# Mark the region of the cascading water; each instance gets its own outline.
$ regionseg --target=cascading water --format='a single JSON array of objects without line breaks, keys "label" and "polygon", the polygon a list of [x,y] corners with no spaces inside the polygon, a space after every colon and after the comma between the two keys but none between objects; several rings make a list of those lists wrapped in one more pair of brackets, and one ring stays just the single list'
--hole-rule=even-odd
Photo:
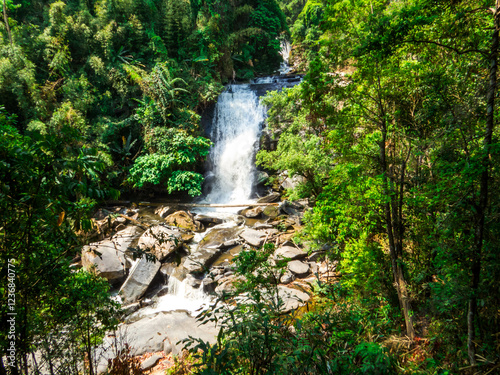
[{"label": "cascading water", "polygon": [[226,90],[220,95],[215,109],[215,113],[210,136],[214,144],[209,157],[213,166],[213,178],[212,189],[205,199],[211,203],[244,203],[249,201],[253,189],[256,172],[254,158],[262,124],[265,117],[265,108],[259,102],[257,95],[250,89],[250,85],[229,85]]}]

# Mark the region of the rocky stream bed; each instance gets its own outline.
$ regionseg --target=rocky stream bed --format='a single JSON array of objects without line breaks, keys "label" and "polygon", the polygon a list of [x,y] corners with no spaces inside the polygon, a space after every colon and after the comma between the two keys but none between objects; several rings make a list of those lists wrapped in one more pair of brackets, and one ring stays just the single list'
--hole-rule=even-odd
[{"label": "rocky stream bed", "polygon": [[96,231],[91,236],[91,243],[82,249],[81,259],[73,267],[82,267],[107,279],[114,289],[124,311],[118,331],[108,334],[98,351],[100,373],[105,370],[108,360],[115,356],[127,345],[132,356],[142,356],[144,370],[155,367],[158,361],[165,362],[167,357],[179,353],[183,346],[177,342],[190,336],[214,343],[218,330],[215,325],[199,325],[195,319],[200,309],[207,308],[216,297],[233,290],[233,283],[242,276],[235,276],[232,261],[234,256],[251,248],[258,249],[266,243],[273,243],[276,247],[271,260],[287,259],[287,270],[280,278],[279,295],[283,301],[282,308],[283,313],[296,309],[309,301],[308,283],[320,278],[334,277],[335,266],[322,259],[323,251],[319,250],[308,253],[294,242],[295,233],[301,228],[303,214],[309,208],[308,201],[272,203],[279,200],[279,194],[274,193],[257,201],[260,205],[243,207],[237,214],[212,210],[192,208],[192,212],[181,205],[136,206],[136,205],[101,208],[95,216]]}]

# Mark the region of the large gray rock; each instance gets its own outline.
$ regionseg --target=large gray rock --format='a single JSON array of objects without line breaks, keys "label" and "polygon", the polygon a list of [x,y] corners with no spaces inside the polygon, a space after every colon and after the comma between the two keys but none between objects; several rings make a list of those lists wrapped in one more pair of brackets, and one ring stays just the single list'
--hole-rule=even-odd
[{"label": "large gray rock", "polygon": [[310,296],[306,293],[302,291],[292,288],[280,285],[278,287],[278,294],[283,304],[280,307],[280,311],[283,313],[289,312],[298,308],[306,303],[310,300]]},{"label": "large gray rock", "polygon": [[[133,323],[120,325],[117,330],[115,337],[109,336],[105,338],[100,351],[101,362],[105,365],[107,358],[112,358],[116,352],[124,348],[126,343],[130,348],[130,355],[137,356],[144,354],[162,351],[165,347],[170,346],[169,352],[177,353],[182,350],[184,344],[177,344],[178,341],[185,339],[189,336],[200,338],[211,343],[215,343],[218,332],[218,328],[212,323],[208,323],[203,325],[199,325],[195,318],[183,311],[177,311],[173,312],[161,312],[154,315],[147,316]],[[113,350],[104,351],[105,347],[114,346]]]},{"label": "large gray rock", "polygon": [[161,262],[169,255],[178,249],[182,244],[182,240],[181,233],[159,225],[150,228],[139,239],[138,245],[141,250],[150,252]]},{"label": "large gray rock", "polygon": [[299,277],[301,277],[305,276],[309,273],[310,267],[311,266],[307,263],[302,262],[298,260],[293,260],[295,261],[290,261],[288,264],[288,269],[293,273]]},{"label": "large gray rock", "polygon": [[299,217],[303,216],[303,212],[304,208],[301,204],[296,202],[291,202],[286,200],[282,202],[281,202],[279,206],[280,211],[285,214],[292,216],[299,216]]},{"label": "large gray rock", "polygon": [[183,265],[185,269],[192,273],[199,273],[204,272],[209,265],[218,257],[224,247],[225,242],[235,239],[240,233],[242,230],[234,225],[233,227],[215,227],[209,231],[198,245],[197,249],[187,258]]},{"label": "large gray rock", "polygon": [[122,286],[119,292],[124,303],[132,303],[136,301],[144,294],[156,275],[161,266],[159,261],[149,261],[146,256],[143,256],[131,269],[128,277]]},{"label": "large gray rock", "polygon": [[273,192],[268,195],[260,198],[257,201],[257,203],[268,203],[277,202],[280,198],[280,194],[276,192]]},{"label": "large gray rock", "polygon": [[285,190],[291,189],[295,189],[299,184],[302,184],[306,182],[306,179],[302,176],[300,176],[296,175],[291,178],[290,177],[286,177],[281,184],[280,187]]},{"label": "large gray rock", "polygon": [[279,216],[279,208],[276,206],[270,206],[272,205],[265,207],[262,213],[263,213],[263,215],[269,218],[273,219]]},{"label": "large gray rock", "polygon": [[285,259],[285,258],[293,260],[302,259],[306,257],[307,253],[302,250],[295,247],[289,246],[283,246],[275,250],[274,254],[274,258],[277,259]]},{"label": "large gray rock", "polygon": [[82,266],[87,270],[92,270],[98,275],[107,279],[112,282],[123,278],[126,274],[127,263],[125,258],[125,254],[127,250],[138,237],[143,230],[136,226],[130,226],[114,235],[111,239],[108,239],[85,246],[82,251]]},{"label": "large gray rock", "polygon": [[248,228],[245,228],[241,234],[239,236],[249,244],[255,247],[258,247],[262,245],[265,239],[266,235],[266,233]]}]

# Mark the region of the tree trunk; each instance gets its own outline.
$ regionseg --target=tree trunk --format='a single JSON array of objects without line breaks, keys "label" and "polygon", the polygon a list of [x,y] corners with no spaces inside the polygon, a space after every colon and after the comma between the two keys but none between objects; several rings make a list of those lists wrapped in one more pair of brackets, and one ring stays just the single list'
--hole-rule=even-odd
[{"label": "tree trunk", "polygon": [[[383,193],[387,201],[384,205],[385,221],[388,238],[393,275],[398,298],[404,317],[407,334],[412,341],[415,335],[413,324],[413,320],[411,314],[411,306],[406,281],[404,277],[403,269],[401,264],[402,244],[402,235],[400,221],[401,217],[397,218],[392,216],[402,211],[397,207],[398,201],[389,185],[389,180],[386,156],[386,151],[387,129],[385,122],[381,123],[382,139],[379,145],[380,156],[380,160],[383,176]],[[404,173],[404,167],[401,172]],[[400,201],[402,205],[402,196]]]},{"label": "tree trunk", "polygon": [[9,26],[7,13],[6,0],[4,0],[3,3],[3,10],[4,20],[6,28],[11,46],[12,46],[12,38],[10,28]]},{"label": "tree trunk", "polygon": [[477,209],[475,224],[475,233],[474,248],[471,261],[471,271],[472,275],[471,296],[469,300],[467,317],[468,337],[467,342],[469,361],[472,366],[477,365],[476,358],[475,341],[476,326],[479,319],[477,309],[477,302],[480,279],[482,247],[483,247],[485,227],[485,216],[488,204],[488,186],[490,162],[489,148],[492,143],[492,137],[494,125],[495,99],[497,88],[497,72],[500,22],[500,0],[496,0],[496,4],[494,10],[494,27],[490,55],[489,87],[487,94],[487,111],[485,135],[483,141],[483,151],[482,164],[483,170],[481,174],[480,183],[479,203]]}]

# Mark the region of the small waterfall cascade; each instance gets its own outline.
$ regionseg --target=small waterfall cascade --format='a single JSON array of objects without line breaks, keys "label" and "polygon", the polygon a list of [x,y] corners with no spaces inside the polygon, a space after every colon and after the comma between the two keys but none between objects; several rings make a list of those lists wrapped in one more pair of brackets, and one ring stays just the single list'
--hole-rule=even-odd
[{"label": "small waterfall cascade", "polygon": [[281,49],[280,53],[283,59],[283,63],[282,61],[279,71],[281,75],[290,73],[291,69],[289,65],[289,59],[291,50],[291,46],[290,42],[286,40],[282,40],[280,43],[281,47]]},{"label": "small waterfall cascade", "polygon": [[249,84],[229,85],[219,97],[215,110],[210,137],[214,144],[209,156],[212,166],[213,179],[211,192],[204,198],[210,203],[246,203],[250,200],[255,181],[256,170],[254,160],[262,125],[265,118],[265,108],[261,105],[257,96],[250,88]]},{"label": "small waterfall cascade", "polygon": [[150,314],[162,311],[167,311],[184,310],[193,314],[199,309],[207,306],[210,302],[210,297],[204,292],[203,283],[197,288],[195,288],[189,284],[187,278],[181,281],[173,276],[169,276],[167,285],[168,293],[160,297],[152,310],[147,312]]}]

